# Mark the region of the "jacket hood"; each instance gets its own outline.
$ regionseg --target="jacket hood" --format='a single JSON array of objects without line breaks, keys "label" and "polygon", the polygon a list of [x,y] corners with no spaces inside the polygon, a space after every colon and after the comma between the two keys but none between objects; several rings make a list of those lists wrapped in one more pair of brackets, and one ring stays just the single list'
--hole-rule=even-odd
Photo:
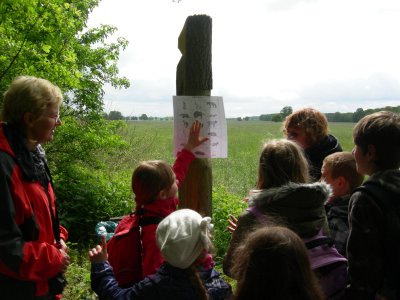
[{"label": "jacket hood", "polygon": [[321,157],[325,157],[328,155],[333,153],[342,151],[342,148],[338,140],[333,135],[329,134],[321,141],[321,142],[305,150],[306,154],[309,156]]},{"label": "jacket hood", "polygon": [[327,184],[323,182],[317,182],[309,184],[302,184],[290,182],[283,186],[279,187],[253,191],[249,198],[249,206],[256,206],[261,208],[277,204],[281,206],[285,204],[301,208],[307,207],[311,204],[318,205],[316,206],[323,205],[328,200],[332,193],[331,187]]},{"label": "jacket hood", "polygon": [[330,186],[323,182],[318,182],[310,184],[289,183],[281,187],[268,189],[264,190],[254,191],[249,200],[249,206],[256,206],[263,213],[271,218],[273,222],[286,226],[296,232],[301,238],[315,236],[321,228],[328,230],[328,226],[324,204],[331,195],[331,190]]},{"label": "jacket hood", "polygon": [[400,170],[396,169],[391,169],[393,170],[387,170],[373,174],[367,181],[377,182],[378,184],[387,190],[391,192],[396,194],[400,194]]}]

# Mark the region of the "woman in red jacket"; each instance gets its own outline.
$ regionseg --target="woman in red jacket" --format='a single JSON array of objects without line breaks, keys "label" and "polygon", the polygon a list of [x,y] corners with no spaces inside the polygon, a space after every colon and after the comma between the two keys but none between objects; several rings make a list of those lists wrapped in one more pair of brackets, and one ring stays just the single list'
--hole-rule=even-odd
[{"label": "woman in red jacket", "polygon": [[0,289],[3,299],[54,299],[59,298],[64,284],[63,276],[69,264],[69,259],[65,242],[68,236],[66,229],[59,225],[51,179],[44,152],[41,144],[53,140],[55,128],[61,125],[59,114],[59,109],[62,102],[62,95],[60,89],[44,79],[34,77],[20,76],[13,80],[5,94],[1,113],[0,134],[0,192],[1,196],[0,207],[1,214],[0,223]]}]

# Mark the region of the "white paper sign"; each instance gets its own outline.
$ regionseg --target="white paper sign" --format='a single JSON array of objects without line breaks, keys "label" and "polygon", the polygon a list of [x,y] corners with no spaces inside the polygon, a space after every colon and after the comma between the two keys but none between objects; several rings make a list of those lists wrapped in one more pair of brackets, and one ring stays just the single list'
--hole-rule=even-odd
[{"label": "white paper sign", "polygon": [[174,118],[174,155],[183,148],[187,141],[190,127],[195,120],[199,121],[204,125],[199,135],[209,137],[208,141],[194,149],[194,154],[200,158],[227,158],[227,128],[222,97],[212,96],[173,96]]}]

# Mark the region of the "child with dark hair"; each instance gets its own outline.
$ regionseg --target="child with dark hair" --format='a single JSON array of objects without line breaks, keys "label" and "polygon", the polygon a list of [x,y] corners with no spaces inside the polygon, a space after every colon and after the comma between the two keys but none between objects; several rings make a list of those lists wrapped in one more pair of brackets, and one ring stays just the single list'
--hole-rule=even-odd
[{"label": "child with dark hair", "polygon": [[310,261],[307,250],[302,239],[294,232],[284,227],[262,227],[249,234],[248,238],[237,248],[234,254],[234,264],[232,268],[232,272],[238,280],[234,298],[238,300],[245,300],[249,299],[256,300],[266,299],[281,300],[295,299],[298,300],[320,300],[325,299],[321,290],[317,279],[311,268]]},{"label": "child with dark hair", "polygon": [[337,152],[327,156],[324,160],[321,171],[322,174],[321,179],[330,185],[332,189],[332,194],[325,206],[330,231],[330,235],[334,241],[335,246],[342,255],[346,256],[346,247],[349,230],[348,217],[348,207],[351,194],[353,190],[362,184],[364,176],[358,173],[355,160],[351,152]]},{"label": "child with dark hair", "polygon": [[337,152],[341,152],[342,148],[337,139],[332,135],[328,133],[328,122],[326,116],[317,110],[310,108],[304,108],[296,111],[286,117],[283,125],[284,129],[284,133],[288,139],[296,141],[303,149],[310,165],[309,167],[310,179],[313,181],[318,181],[321,175],[322,160],[328,155]]},{"label": "child with dark hair", "polygon": [[89,257],[92,264],[91,277],[91,286],[101,299],[160,299],[183,300],[190,299],[195,300],[200,299],[204,300],[209,299],[231,299],[231,286],[223,280],[215,269],[205,271],[202,266],[212,247],[211,238],[211,231],[213,226],[209,217],[204,218],[195,211],[188,209],[181,209],[172,213],[160,222],[156,231],[156,237],[157,245],[165,260],[156,273],[150,276],[128,288],[121,288],[115,278],[112,269],[107,261],[107,252],[104,236],[101,244],[89,251]]},{"label": "child with dark hair", "polygon": [[387,111],[381,111],[364,117],[356,124],[353,130],[353,138],[355,146],[353,152],[358,172],[369,176],[362,186],[353,193],[350,200],[349,215],[350,231],[347,246],[347,252],[349,265],[350,285],[348,289],[348,299],[379,299],[391,300],[400,299],[400,169],[400,115]]}]

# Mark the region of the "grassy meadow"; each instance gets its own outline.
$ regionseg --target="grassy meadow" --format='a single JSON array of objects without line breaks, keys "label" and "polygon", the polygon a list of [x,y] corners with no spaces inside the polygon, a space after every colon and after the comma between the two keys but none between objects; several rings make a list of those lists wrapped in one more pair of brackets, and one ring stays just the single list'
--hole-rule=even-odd
[{"label": "grassy meadow", "polygon": [[[256,182],[258,157],[264,142],[273,139],[282,138],[282,124],[262,121],[228,121],[228,159],[212,159],[213,187],[213,222],[215,226],[214,241],[216,250],[215,257],[217,269],[221,271],[221,262],[231,236],[226,230],[228,214],[238,215],[246,206],[242,200]],[[123,154],[116,159],[124,161],[115,162],[118,178],[123,178],[122,186],[130,191],[130,183],[132,171],[139,161],[154,159],[162,159],[172,164],[174,159],[173,154],[173,121],[131,121],[119,132],[130,145],[130,153]],[[67,273],[69,284],[64,293],[64,299],[97,299],[90,289],[90,265],[86,257],[86,253],[76,253],[71,251],[72,263]],[[352,131],[353,123],[330,123],[330,133],[337,137],[345,151],[352,151]],[[233,281],[227,278],[231,284],[236,285]]]}]

